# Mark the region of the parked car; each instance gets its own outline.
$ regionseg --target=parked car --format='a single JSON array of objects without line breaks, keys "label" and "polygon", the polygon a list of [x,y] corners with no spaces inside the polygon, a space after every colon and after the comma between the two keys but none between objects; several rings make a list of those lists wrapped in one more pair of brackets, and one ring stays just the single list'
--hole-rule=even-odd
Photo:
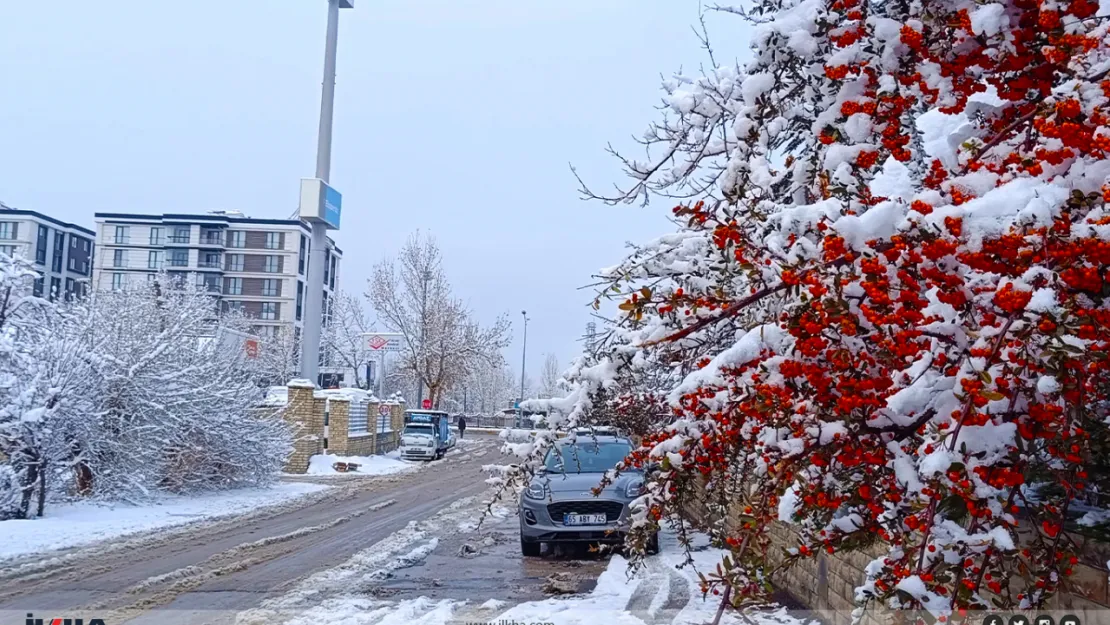
[{"label": "parked car", "polygon": [[401,436],[400,454],[403,459],[416,460],[435,460],[443,457],[449,449],[455,445],[454,435],[450,431],[447,413],[438,411],[426,410],[410,410],[405,413],[405,424]]},{"label": "parked car", "polygon": [[[539,556],[542,544],[573,543],[622,543],[631,522],[630,503],[642,494],[645,475],[640,471],[625,471],[596,497],[592,491],[600,482],[604,473],[617,465],[633,448],[628,438],[609,435],[600,435],[588,438],[581,438],[573,443],[565,439],[558,440],[548,452],[542,470],[534,476],[521,496],[519,504],[521,553],[525,556]],[[646,546],[647,553],[657,553],[659,549],[658,535],[654,534]]]}]

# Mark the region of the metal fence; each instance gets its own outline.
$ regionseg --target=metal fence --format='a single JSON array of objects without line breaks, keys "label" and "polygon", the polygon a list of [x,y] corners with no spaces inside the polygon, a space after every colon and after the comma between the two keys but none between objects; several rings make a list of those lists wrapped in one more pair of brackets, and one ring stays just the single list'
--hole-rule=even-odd
[{"label": "metal fence", "polygon": [[368,402],[356,399],[350,402],[348,422],[348,435],[364,435],[369,433],[369,417],[367,413]]}]

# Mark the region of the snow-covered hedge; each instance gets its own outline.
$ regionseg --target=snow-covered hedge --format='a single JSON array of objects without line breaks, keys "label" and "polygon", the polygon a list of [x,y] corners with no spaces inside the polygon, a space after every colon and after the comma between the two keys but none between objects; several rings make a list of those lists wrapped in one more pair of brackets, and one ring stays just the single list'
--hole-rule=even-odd
[{"label": "snow-covered hedge", "polygon": [[217,316],[215,300],[190,284],[175,283],[166,276],[116,292],[97,292],[89,299],[49,302],[31,295],[34,270],[25,260],[0,254],[0,452],[6,464],[0,466],[0,519],[26,517],[40,511],[46,496],[84,495],[110,499],[138,500],[160,492],[190,492],[264,483],[275,478],[291,446],[291,435],[280,418],[254,410],[264,396],[257,363],[217,341],[207,340],[220,326],[245,330],[242,318]]}]

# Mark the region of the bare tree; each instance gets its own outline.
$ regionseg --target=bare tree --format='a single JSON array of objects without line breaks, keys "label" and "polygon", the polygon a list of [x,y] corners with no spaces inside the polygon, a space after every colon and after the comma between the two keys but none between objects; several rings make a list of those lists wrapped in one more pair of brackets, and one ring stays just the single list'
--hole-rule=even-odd
[{"label": "bare tree", "polygon": [[370,323],[361,299],[346,292],[339,292],[333,300],[330,318],[321,338],[326,354],[326,358],[329,363],[353,370],[355,386],[359,388],[368,388],[369,381],[365,376],[367,365],[376,358],[365,343],[366,335],[370,330]]},{"label": "bare tree", "polygon": [[442,256],[434,240],[416,233],[409,238],[396,260],[386,260],[375,267],[368,296],[382,323],[402,335],[404,346],[398,366],[427,390],[426,396],[435,405],[449,389],[462,382],[483,362],[496,362],[500,357],[500,350],[508,344],[509,321],[501,316],[492,327],[483,328],[473,318],[468,308],[453,295],[442,265]]},{"label": "bare tree", "polygon": [[557,357],[553,354],[547,354],[541,371],[539,397],[544,399],[554,397],[560,390],[561,368]]},{"label": "bare tree", "polygon": [[257,366],[264,382],[271,385],[282,385],[299,376],[299,357],[300,343],[295,331],[291,326],[279,326],[273,335],[263,337],[260,342]]}]

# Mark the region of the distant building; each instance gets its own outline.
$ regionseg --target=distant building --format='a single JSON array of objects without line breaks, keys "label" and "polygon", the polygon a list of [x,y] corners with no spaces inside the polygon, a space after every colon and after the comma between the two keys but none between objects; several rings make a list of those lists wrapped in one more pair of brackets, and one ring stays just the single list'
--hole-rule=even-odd
[{"label": "distant building", "polygon": [[[308,225],[298,219],[254,219],[235,211],[220,211],[203,214],[160,214],[96,213],[98,252],[93,270],[92,287],[98,290],[117,289],[134,281],[151,279],[163,268],[172,276],[192,280],[218,297],[223,310],[235,309],[252,318],[256,333],[263,336],[271,335],[284,326],[293,328],[297,337],[303,325],[305,279],[309,260],[310,232]],[[329,238],[324,271],[325,290],[324,311],[329,310],[328,304],[337,287],[342,252]]]},{"label": "distant building", "polygon": [[89,229],[59,220],[34,211],[11,208],[0,202],[0,252],[13,256],[18,254],[32,262],[42,275],[34,281],[34,292],[36,296],[53,298],[63,295],[83,294],[87,291],[93,265],[95,233]]}]

